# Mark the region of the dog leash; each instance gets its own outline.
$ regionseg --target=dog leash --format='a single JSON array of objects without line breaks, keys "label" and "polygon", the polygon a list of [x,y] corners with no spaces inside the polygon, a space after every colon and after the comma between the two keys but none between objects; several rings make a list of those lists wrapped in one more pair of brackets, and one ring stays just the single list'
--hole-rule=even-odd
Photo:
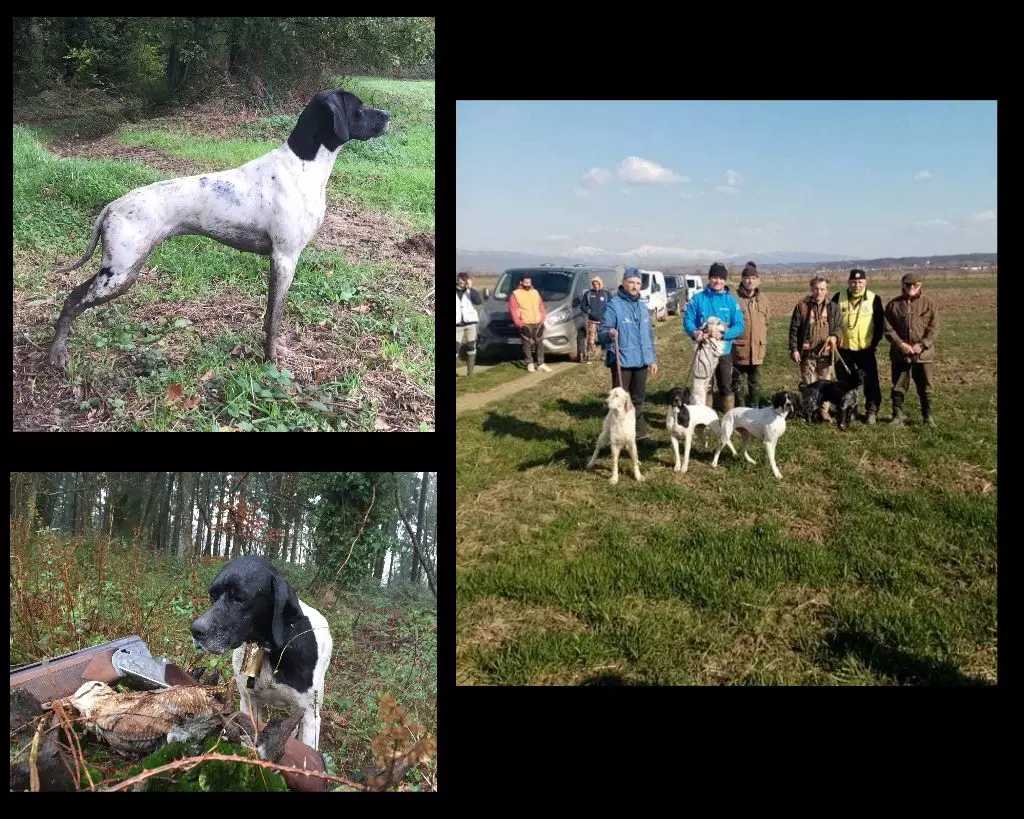
[{"label": "dog leash", "polygon": [[617,340],[617,333],[616,336],[613,340],[615,353],[615,360],[618,382],[619,386],[622,387],[621,365],[620,363],[619,348]]}]

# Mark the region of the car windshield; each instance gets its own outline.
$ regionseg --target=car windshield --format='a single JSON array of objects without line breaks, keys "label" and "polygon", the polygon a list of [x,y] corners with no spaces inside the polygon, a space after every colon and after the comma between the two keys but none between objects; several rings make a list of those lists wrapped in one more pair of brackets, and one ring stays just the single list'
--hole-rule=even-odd
[{"label": "car windshield", "polygon": [[675,292],[678,287],[678,283],[676,278],[672,277],[666,277],[666,290],[670,293]]},{"label": "car windshield", "polygon": [[555,271],[545,270],[541,271],[523,271],[507,272],[503,274],[497,285],[494,298],[507,299],[510,291],[516,289],[523,278],[531,278],[533,288],[537,290],[544,301],[558,301],[567,297],[571,291],[574,274],[567,271]]}]

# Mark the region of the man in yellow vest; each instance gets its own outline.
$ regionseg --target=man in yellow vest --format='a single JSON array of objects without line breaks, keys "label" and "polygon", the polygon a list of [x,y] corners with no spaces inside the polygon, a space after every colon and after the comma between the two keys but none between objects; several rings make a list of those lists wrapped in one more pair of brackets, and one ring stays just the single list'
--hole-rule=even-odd
[{"label": "man in yellow vest", "polygon": [[876,349],[884,334],[884,311],[881,297],[867,289],[867,276],[863,269],[853,269],[850,274],[847,291],[837,293],[832,300],[840,307],[839,328],[841,334],[838,352],[838,356],[845,365],[837,360],[836,367],[837,380],[850,382],[854,380],[852,371],[859,369],[865,373],[864,390],[866,406],[866,423],[874,425],[881,401],[881,393],[876,356]]}]

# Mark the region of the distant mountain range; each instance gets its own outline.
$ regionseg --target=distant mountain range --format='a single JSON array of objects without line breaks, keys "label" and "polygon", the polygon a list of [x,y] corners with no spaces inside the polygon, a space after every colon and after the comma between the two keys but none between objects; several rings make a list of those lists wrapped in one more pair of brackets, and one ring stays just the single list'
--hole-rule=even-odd
[{"label": "distant mountain range", "polygon": [[995,253],[963,254],[940,256],[890,257],[874,259],[859,259],[841,255],[798,251],[784,251],[765,253],[721,253],[709,250],[680,251],[652,246],[643,246],[627,253],[621,254],[585,247],[577,248],[572,255],[546,255],[508,251],[485,251],[456,250],[457,271],[467,271],[497,273],[509,268],[535,266],[544,263],[560,266],[579,264],[610,266],[633,265],[655,269],[666,268],[670,266],[690,268],[708,266],[713,261],[720,261],[729,266],[741,266],[748,260],[754,260],[760,269],[855,266],[881,268],[921,265],[957,267],[969,265],[995,265],[998,257]]}]

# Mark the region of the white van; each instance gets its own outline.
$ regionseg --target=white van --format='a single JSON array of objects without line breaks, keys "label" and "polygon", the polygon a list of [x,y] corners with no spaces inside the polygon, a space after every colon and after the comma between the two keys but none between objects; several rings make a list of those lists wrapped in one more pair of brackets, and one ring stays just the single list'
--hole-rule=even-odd
[{"label": "white van", "polygon": [[667,292],[663,272],[638,269],[641,276],[641,287],[640,296],[657,321],[663,321],[667,319],[667,302],[666,298]]},{"label": "white van", "polygon": [[698,293],[703,289],[703,285],[701,276],[696,274],[692,275],[688,274],[685,277],[686,294],[685,299],[687,303]]}]

